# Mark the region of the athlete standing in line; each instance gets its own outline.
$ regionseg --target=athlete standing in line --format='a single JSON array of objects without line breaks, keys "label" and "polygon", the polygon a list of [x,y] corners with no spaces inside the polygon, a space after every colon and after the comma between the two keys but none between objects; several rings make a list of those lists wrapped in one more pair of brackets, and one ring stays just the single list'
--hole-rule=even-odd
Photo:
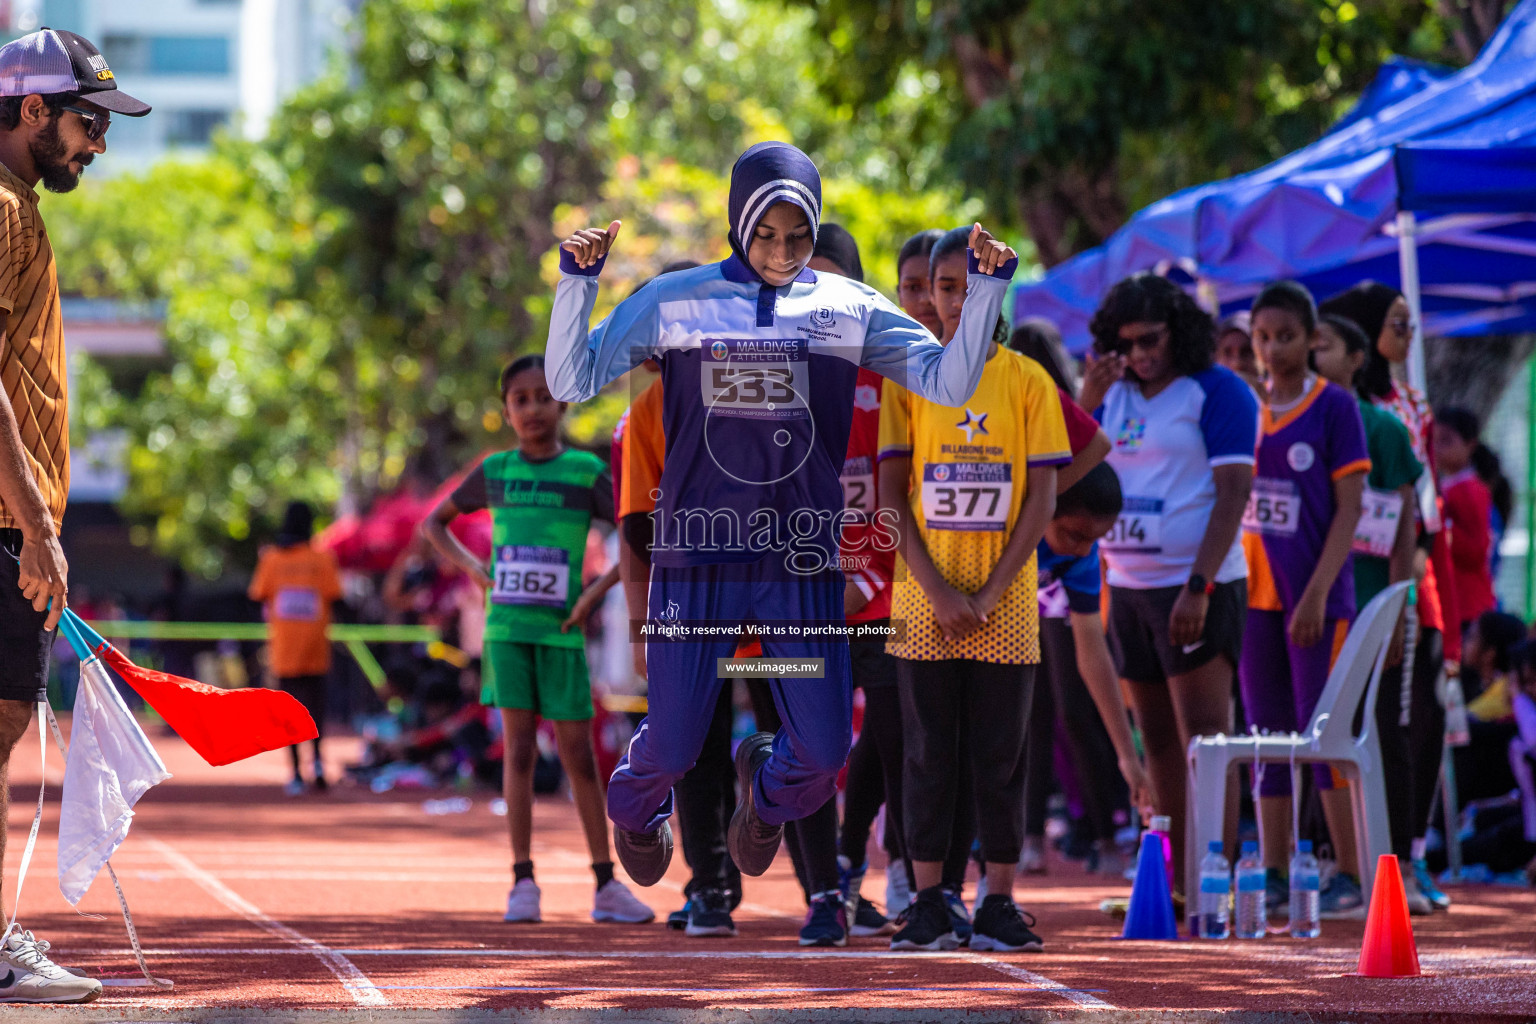
[{"label": "athlete standing in line", "polygon": [[[1237,535],[1251,483],[1258,419],[1255,393],[1231,371],[1214,364],[1215,341],[1213,321],[1177,284],[1152,274],[1137,274],[1116,284],[1105,297],[1091,324],[1097,358],[1090,362],[1079,399],[1102,423],[1114,446],[1107,460],[1118,474],[1124,493],[1124,508],[1114,529],[1101,541],[1111,593],[1109,623],[1111,650],[1140,728],[1158,812],[1184,821],[1187,780],[1186,752],[1191,737],[1231,731],[1233,680],[1242,649],[1247,600],[1245,559]],[[1171,838],[1174,864],[1183,864],[1184,829],[1176,828]]]},{"label": "athlete standing in line", "polygon": [[[807,270],[820,220],[821,180],[811,159],[787,143],[762,143],[743,153],[733,169],[729,200],[731,257],[720,263],[659,278],[619,305],[603,323],[588,329],[599,273],[621,225],[580,231],[564,241],[547,351],[551,389],[558,400],[582,401],[644,360],[655,356],[662,366],[669,453],[661,482],[647,622],[686,629],[707,622],[764,624],[764,648],[771,657],[821,660],[826,678],[777,680],[772,687],[785,727],[776,737],[760,733],[741,743],[736,762],[743,793],[727,837],[732,858],[744,873],[760,876],[773,861],[785,822],[806,816],[831,797],[852,736],[849,649],[843,637],[795,635],[794,630],[843,622],[845,577],[837,568],[836,521],[844,507],[837,473],[845,454],[858,367],[865,366],[939,402],[964,403],[976,386],[1017,255],[977,225],[971,230],[969,287],[976,301],[954,345],[942,347],[928,331],[865,285]],[[621,859],[636,882],[655,884],[671,859],[672,785],[694,764],[721,688],[715,661],[734,650],[734,636],[711,634],[647,644],[650,710],[613,777],[607,802]]]},{"label": "athlete standing in line", "polygon": [[[1255,348],[1268,369],[1252,494],[1241,524],[1250,580],[1240,679],[1249,723],[1272,733],[1306,729],[1356,612],[1351,551],[1370,460],[1356,397],[1310,371],[1309,356],[1318,331],[1313,297],[1297,282],[1280,281],[1264,287],[1251,309]],[[1313,770],[1340,869],[1320,895],[1323,918],[1364,915],[1359,863],[1347,786],[1324,764]],[[1291,853],[1291,772],[1263,771],[1259,782],[1262,850],[1276,909]]]}]

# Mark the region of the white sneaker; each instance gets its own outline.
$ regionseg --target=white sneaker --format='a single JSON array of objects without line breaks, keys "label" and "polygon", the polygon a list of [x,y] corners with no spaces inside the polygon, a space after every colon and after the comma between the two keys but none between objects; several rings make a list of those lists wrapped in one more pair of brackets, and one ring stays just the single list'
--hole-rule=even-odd
[{"label": "white sneaker", "polygon": [[591,918],[596,922],[638,924],[649,923],[655,919],[655,912],[638,900],[624,884],[615,878],[610,880],[596,891]]},{"label": "white sneaker", "polygon": [[503,920],[508,923],[529,922],[541,922],[540,899],[541,891],[532,878],[517,881],[509,894],[506,913]]},{"label": "white sneaker", "polygon": [[898,915],[912,903],[912,894],[904,861],[894,860],[887,864],[885,869],[886,879],[885,902],[887,915],[893,918]]},{"label": "white sneaker", "polygon": [[77,976],[47,959],[49,943],[35,938],[31,932],[18,929],[8,935],[0,949],[0,966],[6,970],[0,978],[0,1003],[88,1003],[98,998],[103,990],[99,980]]}]

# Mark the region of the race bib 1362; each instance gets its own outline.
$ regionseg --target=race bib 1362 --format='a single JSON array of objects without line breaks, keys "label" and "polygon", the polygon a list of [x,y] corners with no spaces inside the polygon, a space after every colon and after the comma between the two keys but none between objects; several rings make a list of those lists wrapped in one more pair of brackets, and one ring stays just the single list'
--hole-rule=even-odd
[{"label": "race bib 1362", "polygon": [[543,606],[564,609],[567,604],[570,570],[568,553],[561,548],[518,545],[499,545],[496,550],[491,574],[493,583],[491,601],[497,604]]}]

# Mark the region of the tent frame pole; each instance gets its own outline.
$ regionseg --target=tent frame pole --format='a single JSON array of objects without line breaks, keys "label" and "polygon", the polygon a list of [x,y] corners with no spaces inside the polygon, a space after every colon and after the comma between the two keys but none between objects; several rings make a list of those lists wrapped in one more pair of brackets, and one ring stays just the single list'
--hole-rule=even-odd
[{"label": "tent frame pole", "polygon": [[1424,341],[1422,304],[1416,234],[1416,217],[1412,211],[1398,211],[1396,223],[1398,236],[1401,290],[1408,305],[1413,326],[1413,336],[1407,363],[1408,384],[1427,396],[1427,373]]}]

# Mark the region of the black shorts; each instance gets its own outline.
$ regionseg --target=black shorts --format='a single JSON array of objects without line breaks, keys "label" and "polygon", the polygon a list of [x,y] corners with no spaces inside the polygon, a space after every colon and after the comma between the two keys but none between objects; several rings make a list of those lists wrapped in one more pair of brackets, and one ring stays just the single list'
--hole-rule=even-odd
[{"label": "black shorts", "polygon": [[1246,579],[1217,584],[1211,596],[1201,641],[1188,647],[1172,645],[1169,635],[1170,616],[1182,586],[1147,589],[1111,587],[1108,641],[1121,678],[1148,684],[1165,683],[1169,677],[1186,674],[1225,654],[1234,668],[1239,664],[1247,609]]},{"label": "black shorts", "polygon": [[47,685],[50,653],[57,630],[44,630],[47,613],[35,611],[20,590],[18,560],[22,543],[22,533],[15,529],[0,529],[0,622],[0,699],[36,703],[47,699]]}]

